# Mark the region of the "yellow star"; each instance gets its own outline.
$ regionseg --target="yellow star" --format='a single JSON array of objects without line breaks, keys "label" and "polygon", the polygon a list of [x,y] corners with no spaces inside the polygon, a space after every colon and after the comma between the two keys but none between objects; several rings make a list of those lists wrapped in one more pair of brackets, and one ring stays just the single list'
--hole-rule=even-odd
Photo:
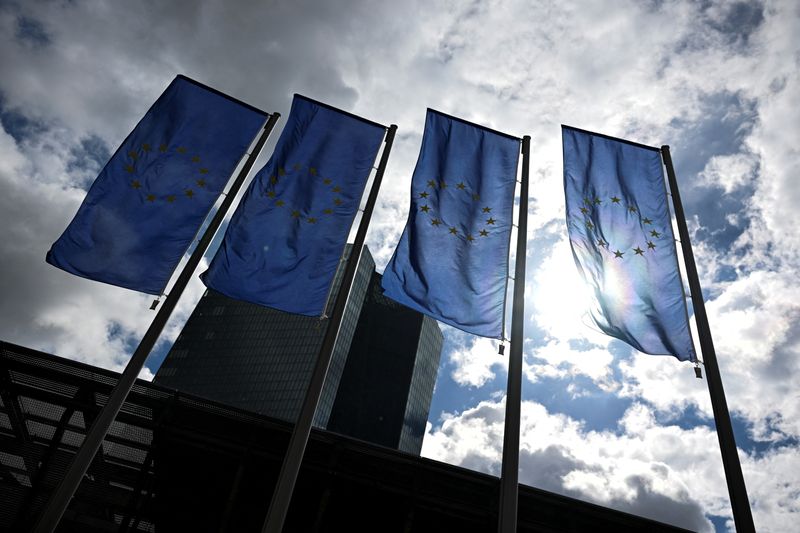
[{"label": "yellow star", "polygon": [[300,218],[300,212],[297,210],[292,210],[291,215],[294,218]]},{"label": "yellow star", "polygon": [[335,198],[334,201],[335,205],[340,205],[344,202],[339,198]]},{"label": "yellow star", "polygon": [[420,210],[423,212],[428,212],[430,208],[426,205],[424,205],[420,207]]},{"label": "yellow star", "polygon": [[484,237],[489,235],[487,234],[489,234],[487,230],[483,229],[484,230],[480,230],[479,234]]},{"label": "yellow star", "polygon": [[659,238],[661,234],[655,230],[652,230],[651,232],[651,236],[656,237],[654,238]]},{"label": "yellow star", "polygon": [[629,206],[628,209],[631,213],[635,213],[637,210],[638,209],[634,206]]},{"label": "yellow star", "polygon": [[480,195],[476,193],[475,192],[472,196],[472,199],[476,201],[480,199]]},{"label": "yellow star", "polygon": [[285,176],[286,174],[286,172],[284,168],[283,167],[279,167],[278,171],[278,175],[281,176]]},{"label": "yellow star", "polygon": [[325,214],[332,214],[333,212],[333,210],[329,208],[327,208],[323,210],[324,215]]},{"label": "yellow star", "polygon": [[274,190],[271,190],[267,192],[267,196],[270,198],[275,198],[276,194]]},{"label": "yellow star", "polygon": [[317,219],[313,217],[308,217],[307,220],[308,223],[313,224],[317,222]]},{"label": "yellow star", "polygon": [[270,183],[274,185],[275,184],[277,184],[278,180],[276,176],[275,175],[271,175],[269,179]]},{"label": "yellow star", "polygon": [[152,194],[148,194],[146,197],[146,200],[150,202],[154,202],[156,200],[156,196]]},{"label": "yellow star", "polygon": [[490,207],[487,206],[482,209],[482,212],[487,213],[491,212],[491,207]]},{"label": "yellow star", "polygon": [[445,181],[441,181],[440,183],[440,187],[441,189],[445,189],[447,186],[446,182]]},{"label": "yellow star", "polygon": [[643,221],[644,224],[648,224],[648,225],[652,224],[652,220],[648,218],[644,218]]},{"label": "yellow star", "polygon": [[322,180],[325,185],[330,185],[332,182],[332,180],[328,178],[326,178]]},{"label": "yellow star", "polygon": [[466,237],[466,239],[468,242],[472,242],[474,241],[474,237],[472,235],[468,234]]},{"label": "yellow star", "polygon": [[176,199],[175,195],[169,195],[166,197],[166,201],[169,203],[173,203],[175,200]]},{"label": "yellow star", "polygon": [[635,254],[638,255],[643,255],[644,251],[640,248],[637,246],[634,250]]},{"label": "yellow star", "polygon": [[125,165],[124,170],[129,173],[133,173],[134,172],[134,168],[133,165]]},{"label": "yellow star", "polygon": [[191,158],[191,161],[196,163],[200,162],[201,159],[200,158],[198,155],[196,155]]},{"label": "yellow star", "polygon": [[656,246],[652,241],[648,241],[647,244],[648,248],[651,249],[655,249],[656,247]]},{"label": "yellow star", "polygon": [[586,223],[586,227],[590,230],[594,229],[594,226],[591,221],[587,221]]},{"label": "yellow star", "polygon": [[196,180],[197,185],[202,188],[203,187],[205,187],[206,183],[207,182],[203,179],[198,179],[200,180]]},{"label": "yellow star", "polygon": [[149,152],[151,149],[151,145],[147,143],[146,143],[142,145],[142,150],[145,152]]},{"label": "yellow star", "polygon": [[317,175],[317,171],[315,167],[310,167],[309,169],[309,173],[313,176],[315,176]]},{"label": "yellow star", "polygon": [[337,186],[336,186],[332,188],[332,192],[337,193],[339,193],[341,191],[341,187]]},{"label": "yellow star", "polygon": [[206,168],[200,168],[199,171],[202,174],[208,174],[209,170]]},{"label": "yellow star", "polygon": [[582,206],[580,209],[580,210],[582,214],[586,214],[588,213],[588,209],[587,208]]},{"label": "yellow star", "polygon": [[274,203],[279,207],[283,207],[281,206],[285,205],[285,200],[284,202],[281,198]]},{"label": "yellow star", "polygon": [[594,204],[599,205],[602,203],[599,197],[596,197],[594,200]]},{"label": "yellow star", "polygon": [[621,200],[621,199],[615,196],[611,198],[612,203],[619,204]]},{"label": "yellow star", "polygon": [[618,258],[623,258],[624,252],[622,252],[618,250],[617,249],[614,253],[615,257]]},{"label": "yellow star", "polygon": [[431,224],[434,226],[439,226],[441,223],[442,222],[438,219],[435,218],[431,220]]},{"label": "yellow star", "polygon": [[178,153],[182,154],[186,153],[187,149],[184,147],[179,147],[176,149]]},{"label": "yellow star", "polygon": [[138,156],[137,152],[133,150],[132,150],[128,152],[128,154],[132,159],[136,160]]},{"label": "yellow star", "polygon": [[486,224],[493,225],[495,224],[495,219],[491,218],[489,218],[488,220],[487,218]]},{"label": "yellow star", "polygon": [[436,182],[433,180],[428,180],[427,185],[433,188],[437,187],[436,186]]},{"label": "yellow star", "polygon": [[464,190],[465,188],[465,184],[463,182],[459,182],[457,185],[457,188],[461,190]]},{"label": "yellow star", "polygon": [[131,182],[131,186],[135,189],[140,189],[142,185],[141,184],[139,180],[134,180]]},{"label": "yellow star", "polygon": [[584,204],[590,206],[592,205],[592,201],[588,198],[584,198]]},{"label": "yellow star", "polygon": [[602,239],[600,239],[597,241],[597,245],[601,247],[604,247],[608,245],[609,244]]},{"label": "yellow star", "polygon": [[167,152],[168,148],[169,147],[165,144],[160,144],[159,146],[159,150],[162,154],[163,153]]},{"label": "yellow star", "polygon": [[185,191],[185,195],[190,198],[192,198],[194,195],[194,191],[190,189],[188,189]]},{"label": "yellow star", "polygon": [[429,193],[423,191],[423,192],[420,193],[420,198],[427,198],[429,195]]},{"label": "yellow star", "polygon": [[458,233],[457,228],[453,227],[450,227],[449,230],[450,233],[456,235]]}]

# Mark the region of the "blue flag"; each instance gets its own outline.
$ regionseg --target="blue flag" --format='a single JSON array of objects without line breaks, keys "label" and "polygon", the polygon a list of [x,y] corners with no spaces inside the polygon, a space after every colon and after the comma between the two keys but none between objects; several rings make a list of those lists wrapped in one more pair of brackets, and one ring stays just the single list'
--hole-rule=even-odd
[{"label": "blue flag", "polygon": [[328,294],[368,177],[385,133],[385,127],[295,94],[290,114],[271,158],[254,179],[233,216],[221,246],[207,270],[201,277],[207,286],[230,297],[297,314],[318,316],[323,313]]},{"label": "blue flag", "polygon": [[254,137],[264,124],[267,114],[246,105],[182,76],[177,76],[117,150],[96,179],[71,223],[47,253],[46,262],[75,275],[151,294],[162,293],[175,268]]},{"label": "blue flag", "polygon": [[495,338],[502,338],[507,279],[509,247],[520,140],[428,109],[420,154],[411,182],[411,203],[408,221],[397,247],[383,274],[382,285],[387,296],[407,306],[472,334]]},{"label": "blue flag", "polygon": [[593,290],[594,301],[588,315],[604,333],[622,340],[642,352],[652,354],[670,354],[681,360],[695,359],[665,188],[660,150],[564,126],[562,127],[567,226],[574,258],[580,273]]}]

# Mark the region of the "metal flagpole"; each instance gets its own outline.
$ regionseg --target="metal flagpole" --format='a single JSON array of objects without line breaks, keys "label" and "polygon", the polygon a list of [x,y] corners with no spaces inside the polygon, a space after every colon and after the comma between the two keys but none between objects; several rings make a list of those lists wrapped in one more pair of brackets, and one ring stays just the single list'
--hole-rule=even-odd
[{"label": "metal flagpole", "polygon": [[694,257],[670,153],[669,146],[665,145],[660,149],[666,167],[684,258],[698,332],[715,422],[735,525],[737,533],[754,533],[755,529],[737,450],[731,422],[715,352]]},{"label": "metal flagpole", "polygon": [[392,146],[397,127],[391,124],[384,139],[385,145],[348,260],[346,264],[331,316],[298,419],[295,424],[289,444],[271,500],[269,509],[262,529],[262,533],[281,533],[288,510],[310,433],[314,415],[321,395],[350,290],[354,279],[369,224]]},{"label": "metal flagpole", "polygon": [[531,136],[524,136],[522,140],[522,169],[518,223],[516,259],[512,311],[512,319],[505,419],[498,528],[498,533],[515,533],[517,529],[518,484],[522,365],[522,358],[524,318],[524,297],[526,262],[527,214],[530,148]]},{"label": "metal flagpole", "polygon": [[269,116],[253,149],[198,244],[131,358],[110,395],[107,403],[101,411],[89,430],[84,441],[69,466],[67,472],[50,498],[46,507],[34,529],[34,533],[50,533],[54,531],[103,441],[110,427],[123,405],[152,349],[184,290],[247,176],[279,118],[280,113],[274,113]]}]

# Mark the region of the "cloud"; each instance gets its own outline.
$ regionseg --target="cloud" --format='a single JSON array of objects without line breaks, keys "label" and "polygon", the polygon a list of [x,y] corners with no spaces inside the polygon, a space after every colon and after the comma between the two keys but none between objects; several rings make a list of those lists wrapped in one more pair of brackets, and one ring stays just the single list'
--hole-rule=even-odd
[{"label": "cloud", "polygon": [[[563,414],[549,413],[540,403],[523,402],[520,439],[520,482],[529,485],[699,531],[711,531],[712,527],[704,512],[727,514],[726,492],[720,490],[719,463],[710,468],[704,447],[715,445],[714,433],[704,428],[684,430],[676,426],[658,427],[649,409],[640,404],[630,407],[619,428],[627,433],[586,431],[582,424]],[[448,414],[438,431],[429,430],[423,443],[423,456],[497,475],[500,468],[505,398],[495,401],[486,401],[459,414]]]},{"label": "cloud", "polygon": [[[309,0],[236,6],[221,1],[117,4],[91,0],[75,3],[0,3],[0,220],[3,224],[0,338],[118,370],[152,318],[148,297],[69,276],[43,263],[44,253],[70,220],[94,175],[176,73],[183,73],[266,110],[286,114],[295,91],[399,128],[367,241],[380,271],[388,260],[407,216],[410,177],[417,158],[426,106],[514,134],[533,136],[526,306],[525,370],[528,381],[522,461],[526,482],[634,512],[668,512],[701,531],[711,528],[699,512],[724,517],[729,513],[710,420],[706,383],[671,358],[640,356],[582,324],[581,284],[566,240],[559,123],[564,123],[657,146],[672,145],[729,404],[749,430],[743,464],[760,531],[788,531],[796,523],[798,410],[798,276],[800,241],[795,212],[800,200],[800,161],[795,140],[800,117],[800,16],[793,0],[763,2],[598,2],[579,4],[506,0],[489,3],[372,2],[322,3]],[[424,447],[435,457],[496,474],[502,439],[502,403],[493,399],[451,415],[428,434]],[[453,352],[443,356],[455,384],[437,384],[437,394],[488,396],[505,361],[489,341],[473,341],[449,331]],[[589,431],[570,413],[547,412],[535,395],[553,390],[544,384],[561,386],[577,399],[591,385],[629,409],[613,430]],[[204,288],[195,277],[164,335],[161,350],[172,340]]]},{"label": "cloud", "polygon": [[454,366],[450,376],[461,386],[481,387],[488,381],[494,379],[496,375],[494,369],[498,367],[507,370],[507,357],[498,354],[498,342],[485,338],[473,338],[450,353],[449,362]]}]

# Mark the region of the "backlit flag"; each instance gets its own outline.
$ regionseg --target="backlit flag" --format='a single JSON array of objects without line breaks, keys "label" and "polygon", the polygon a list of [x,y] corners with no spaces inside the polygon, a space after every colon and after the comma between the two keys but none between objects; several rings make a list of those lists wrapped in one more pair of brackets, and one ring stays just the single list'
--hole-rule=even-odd
[{"label": "backlit flag", "polygon": [[162,293],[175,268],[248,147],[265,122],[267,114],[206,87],[183,76],[178,76],[167,88],[117,150],[96,179],[74,218],[63,234],[52,246],[46,257],[48,263],[78,276],[151,294]]},{"label": "backlit flag", "polygon": [[626,342],[641,352],[652,354],[670,354],[681,360],[692,360],[696,358],[691,336],[668,205],[659,149],[562,126],[567,226],[574,258],[579,271],[593,291],[594,300],[587,314],[603,332]]},{"label": "backlit flag", "polygon": [[201,277],[207,286],[230,297],[297,314],[318,316],[323,313],[329,291],[366,183],[385,133],[385,127],[295,94],[290,114],[271,158],[255,178],[233,216],[221,246],[207,270]]},{"label": "backlit flag", "polygon": [[520,145],[519,139],[428,109],[421,150],[411,183],[411,205],[407,224],[394,253],[383,274],[382,285],[387,296],[407,306],[472,334],[502,339],[513,202]]}]

